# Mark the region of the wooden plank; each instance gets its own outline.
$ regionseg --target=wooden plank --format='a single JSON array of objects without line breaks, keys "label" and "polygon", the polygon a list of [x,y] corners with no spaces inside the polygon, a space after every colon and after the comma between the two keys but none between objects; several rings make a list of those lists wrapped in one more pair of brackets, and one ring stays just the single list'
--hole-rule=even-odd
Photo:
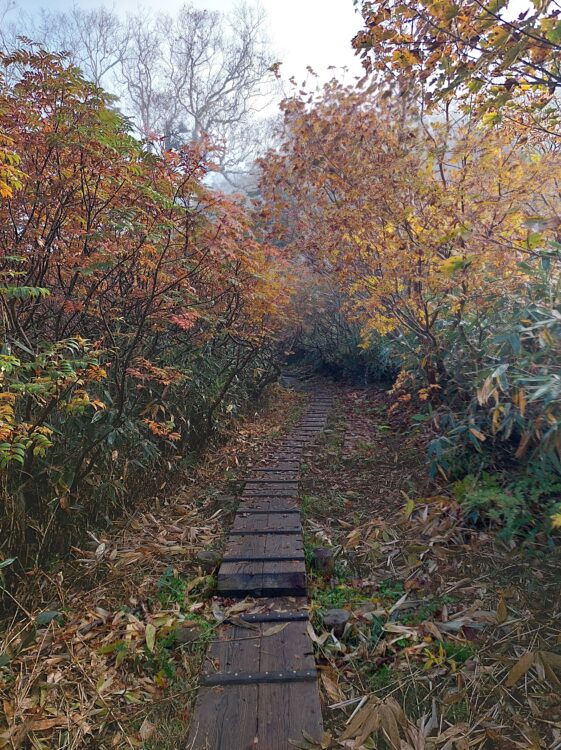
[{"label": "wooden plank", "polygon": [[242,514],[246,512],[246,509],[277,510],[288,512],[294,510],[299,510],[300,506],[298,496],[299,495],[273,494],[266,492],[252,492],[249,494],[242,494],[237,512]]},{"label": "wooden plank", "polygon": [[300,460],[282,460],[284,461],[277,460],[277,458],[274,454],[271,459],[268,460],[266,464],[260,465],[259,464],[248,467],[252,470],[256,469],[265,471],[269,465],[271,470],[290,470],[299,471],[300,464]]},{"label": "wooden plank", "polygon": [[240,619],[249,622],[278,622],[301,621],[308,621],[309,617],[308,610],[304,611],[273,611],[261,613],[245,613],[240,615]]},{"label": "wooden plank", "polygon": [[259,750],[289,750],[294,746],[289,744],[289,740],[302,743],[305,732],[314,739],[320,741],[323,731],[323,726],[317,682],[301,683],[260,685],[258,691],[258,722],[255,747]]},{"label": "wooden plank", "polygon": [[243,555],[262,556],[265,551],[265,535],[247,535],[245,536],[236,536],[229,538],[225,549],[224,558]]},{"label": "wooden plank", "polygon": [[287,486],[286,488],[271,489],[267,487],[256,487],[254,488],[248,488],[243,491],[241,497],[242,499],[256,497],[267,498],[265,497],[286,498],[291,498],[296,500],[298,496],[298,488],[296,487],[291,488]]},{"label": "wooden plank", "polygon": [[[302,527],[295,527],[292,529],[282,529],[267,528],[266,533],[270,535],[284,535],[288,534],[293,535],[302,535]],[[230,530],[230,536],[256,535],[260,535],[263,533],[263,529],[256,530]],[[259,516],[259,513],[254,515]]]},{"label": "wooden plank", "polygon": [[272,489],[278,489],[294,485],[298,486],[298,478],[290,479],[282,479],[279,477],[250,477],[245,480],[245,485],[263,484]]},{"label": "wooden plank", "polygon": [[303,555],[304,549],[302,537],[296,537],[292,535],[264,535],[265,543],[264,554],[267,556],[278,555],[291,556],[289,555],[298,556]]},{"label": "wooden plank", "polygon": [[264,563],[261,575],[261,586],[265,596],[277,595],[290,596],[305,596],[307,592],[305,563],[301,561],[285,561],[287,562],[268,563]]},{"label": "wooden plank", "polygon": [[300,507],[297,496],[272,496],[269,494],[260,494],[256,495],[242,495],[241,501],[237,512],[242,514],[250,511],[255,510],[285,513],[298,512]]},{"label": "wooden plank", "polygon": [[268,514],[276,514],[280,515],[287,514],[294,516],[299,516],[300,512],[298,508],[291,509],[276,510],[268,508],[266,510],[258,508],[248,508],[244,510],[244,513],[249,514],[259,515]]},{"label": "wooden plank", "polygon": [[227,689],[220,687],[204,687],[200,688],[188,737],[184,750],[255,750],[256,746],[255,739],[258,735],[259,693],[259,685],[242,685]]},{"label": "wooden plank", "polygon": [[259,672],[261,658],[260,653],[261,625],[256,631],[231,624],[223,624],[219,631],[218,638],[210,644],[205,661],[203,676],[208,677],[217,673],[224,674],[239,672]]},{"label": "wooden plank", "polygon": [[254,562],[272,563],[281,562],[300,561],[304,562],[305,558],[304,555],[291,554],[285,555],[263,555],[242,554],[238,555],[224,556],[223,563]]},{"label": "wooden plank", "polygon": [[291,560],[304,560],[303,544],[302,537],[298,535],[282,533],[271,535],[264,532],[256,534],[244,534],[231,536],[228,541],[223,559],[223,564],[242,562],[283,562]]},{"label": "wooden plank", "polygon": [[302,532],[302,528],[299,519],[292,517],[294,514],[288,514],[278,513],[270,515],[268,513],[258,514],[250,514],[239,511],[235,518],[231,533],[252,532],[276,532],[280,530],[293,531],[298,531]]},{"label": "wooden plank", "polygon": [[258,684],[258,685],[275,683],[280,684],[310,682],[317,682],[317,674],[315,669],[311,670],[291,670],[267,672],[237,672],[233,674],[215,674],[203,679],[203,685],[207,686],[220,685],[226,687],[250,684]]},{"label": "wooden plank", "polygon": [[[313,443],[325,425],[332,397],[311,392],[307,409],[292,433],[279,439],[260,463],[250,468],[226,550],[225,559],[218,573],[218,592],[225,596],[244,596],[248,594],[258,598],[255,611],[241,615],[248,623],[257,626],[257,630],[224,624],[219,629],[218,640],[210,645],[203,679],[217,684],[200,688],[190,733],[185,750],[290,750],[289,740],[302,741],[304,732],[317,739],[321,738],[322,724],[312,645],[307,634],[306,579],[298,499],[298,482],[300,461],[305,449]],[[267,636],[267,631],[278,624],[283,626]]]},{"label": "wooden plank", "polygon": [[242,673],[255,674],[268,672],[275,673],[299,671],[315,671],[315,663],[312,644],[307,633],[307,621],[302,619],[284,621],[282,628],[272,627],[270,621],[255,621],[255,630],[226,623],[220,627],[218,638],[209,646],[204,673],[205,677],[217,674],[229,674]]},{"label": "wooden plank", "polygon": [[299,472],[293,470],[271,469],[263,469],[254,468],[245,483],[255,480],[282,482],[299,482]]},{"label": "wooden plank", "polygon": [[306,571],[304,562],[294,560],[285,562],[267,563],[259,562],[237,563],[223,563],[219,570],[217,578],[217,591],[224,596],[243,596],[250,595],[258,597],[263,596],[306,596]]},{"label": "wooden plank", "polygon": [[[307,623],[303,621],[288,622],[286,627],[270,636],[263,636],[259,651],[260,658],[259,663],[259,672],[269,671],[315,670],[315,661],[313,651],[313,646],[307,632]],[[262,631],[266,633],[269,628],[263,624]]]},{"label": "wooden plank", "polygon": [[[257,734],[258,698],[258,685],[239,685],[234,688],[204,687],[200,689],[186,747],[190,750],[248,750],[255,747],[254,740]],[[260,660],[259,638],[251,640],[247,638],[248,629],[225,625],[220,628],[220,641],[210,645],[205,664],[204,678],[216,673],[220,669],[227,671],[238,669],[241,665],[250,670],[258,671]]]},{"label": "wooden plank", "polygon": [[251,476],[256,474],[268,476],[272,479],[298,479],[299,471],[297,467],[285,468],[281,468],[277,466],[261,467],[251,467]]}]

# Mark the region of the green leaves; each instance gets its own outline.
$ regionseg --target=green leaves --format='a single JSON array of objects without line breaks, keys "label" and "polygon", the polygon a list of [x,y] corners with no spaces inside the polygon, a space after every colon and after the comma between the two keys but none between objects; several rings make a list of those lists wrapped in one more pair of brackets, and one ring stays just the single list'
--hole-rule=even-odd
[{"label": "green leaves", "polygon": [[62,615],[60,612],[52,610],[47,610],[42,612],[35,618],[35,622],[37,626],[44,626],[48,625],[55,620],[62,621]]},{"label": "green leaves", "polygon": [[26,299],[35,299],[49,296],[51,293],[49,289],[41,287],[19,286],[11,286],[7,287],[0,287],[0,296],[2,296],[8,300],[15,299],[25,300]]}]

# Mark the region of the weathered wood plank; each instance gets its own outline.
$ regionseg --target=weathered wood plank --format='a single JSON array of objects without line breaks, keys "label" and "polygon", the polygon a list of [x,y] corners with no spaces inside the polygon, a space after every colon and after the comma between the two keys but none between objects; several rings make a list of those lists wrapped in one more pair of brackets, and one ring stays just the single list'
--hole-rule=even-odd
[{"label": "weathered wood plank", "polygon": [[294,518],[292,514],[279,513],[271,514],[266,512],[262,514],[252,514],[239,511],[234,521],[231,533],[256,532],[276,532],[284,530],[292,532],[297,531],[302,533],[302,527],[299,518]]},{"label": "weathered wood plank", "polygon": [[298,496],[298,487],[289,488],[291,487],[272,489],[266,486],[259,488],[257,487],[244,489],[241,496],[244,499],[250,497],[259,497],[292,498],[296,499]]},{"label": "weathered wood plank", "polygon": [[217,581],[218,592],[225,596],[270,597],[257,599],[254,611],[242,615],[249,627],[224,624],[220,627],[217,640],[209,647],[203,679],[218,684],[200,689],[190,733],[184,750],[290,750],[289,740],[301,741],[304,733],[319,739],[322,729],[321,714],[312,645],[307,634],[306,581],[302,532],[299,516],[298,487],[300,460],[325,426],[332,397],[312,394],[308,407],[292,433],[277,440],[260,463],[250,467]]},{"label": "weathered wood plank", "polygon": [[302,683],[260,685],[258,692],[258,722],[255,746],[259,750],[293,750],[293,746],[289,741],[303,742],[305,732],[318,741],[324,733],[317,682]]},{"label": "weathered wood plank", "polygon": [[266,495],[244,495],[238,509],[238,514],[242,514],[255,510],[265,511],[268,513],[291,513],[294,511],[299,512],[300,508],[297,497],[287,497],[283,495],[276,496]]},{"label": "weathered wood plank", "polygon": [[188,738],[184,750],[255,750],[256,746],[255,739],[258,735],[259,685],[240,685],[227,689],[220,687],[200,687]]},{"label": "weathered wood plank", "polygon": [[305,564],[301,561],[295,560],[283,562],[269,563],[258,562],[236,563],[223,563],[218,573],[217,580],[217,591],[224,596],[306,596],[306,575]]}]

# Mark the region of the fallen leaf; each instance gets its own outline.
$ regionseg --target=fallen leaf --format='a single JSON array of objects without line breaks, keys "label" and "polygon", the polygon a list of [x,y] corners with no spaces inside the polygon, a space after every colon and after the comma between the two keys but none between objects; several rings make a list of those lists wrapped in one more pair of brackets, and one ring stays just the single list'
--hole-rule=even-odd
[{"label": "fallen leaf", "polygon": [[271,636],[279,633],[284,630],[288,626],[288,621],[283,623],[279,623],[268,628],[263,631],[262,636]]},{"label": "fallen leaf", "polygon": [[526,652],[511,669],[508,674],[505,683],[507,687],[513,687],[518,681],[533,665],[535,661],[535,652]]},{"label": "fallen leaf", "polygon": [[155,647],[156,631],[156,627],[151,623],[146,626],[145,637],[146,645],[149,651],[153,654]]},{"label": "fallen leaf", "polygon": [[501,624],[505,622],[508,618],[508,611],[506,603],[504,597],[501,597],[498,604],[496,614],[496,620],[497,624]]},{"label": "fallen leaf", "polygon": [[139,733],[140,738],[144,741],[149,740],[152,736],[156,730],[156,725],[152,723],[146,718],[143,722],[140,728]]}]

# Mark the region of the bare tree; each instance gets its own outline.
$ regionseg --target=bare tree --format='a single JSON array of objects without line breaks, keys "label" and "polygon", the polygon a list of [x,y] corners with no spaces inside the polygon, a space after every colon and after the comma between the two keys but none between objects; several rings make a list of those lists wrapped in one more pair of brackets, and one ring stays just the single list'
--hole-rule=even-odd
[{"label": "bare tree", "polygon": [[112,88],[116,82],[112,76],[122,62],[126,43],[124,26],[116,13],[103,7],[85,11],[75,6],[67,12],[58,12],[43,8],[36,14],[22,12],[15,2],[4,1],[5,12],[0,17],[4,22],[2,26],[2,46],[9,49],[18,46],[18,38],[23,36],[52,51],[65,52],[72,63],[81,68],[85,76],[97,85]]},{"label": "bare tree", "polygon": [[265,33],[265,14],[259,7],[240,4],[229,16],[184,5],[175,18],[162,14],[155,17],[135,16],[129,18],[127,51],[122,69],[129,104],[142,127],[149,131],[161,133],[168,145],[199,139],[205,134],[221,149],[220,165],[226,174],[251,160],[257,147],[257,121],[271,94],[274,80],[270,70],[273,60]]},{"label": "bare tree", "polygon": [[225,178],[232,183],[238,173],[246,173],[262,144],[267,127],[260,113],[270,102],[276,82],[270,70],[274,61],[265,31],[266,19],[262,7],[242,2],[229,14],[198,9],[190,4],[183,5],[175,16],[141,11],[123,16],[102,7],[88,11],[75,7],[67,12],[43,10],[35,14],[21,12],[13,0],[0,0],[0,44],[9,50],[20,44],[17,38],[23,36],[53,51],[65,51],[72,62],[81,68],[88,78],[117,95],[122,110],[131,115],[140,133],[160,135],[166,148],[208,137],[215,148],[215,157]]}]

